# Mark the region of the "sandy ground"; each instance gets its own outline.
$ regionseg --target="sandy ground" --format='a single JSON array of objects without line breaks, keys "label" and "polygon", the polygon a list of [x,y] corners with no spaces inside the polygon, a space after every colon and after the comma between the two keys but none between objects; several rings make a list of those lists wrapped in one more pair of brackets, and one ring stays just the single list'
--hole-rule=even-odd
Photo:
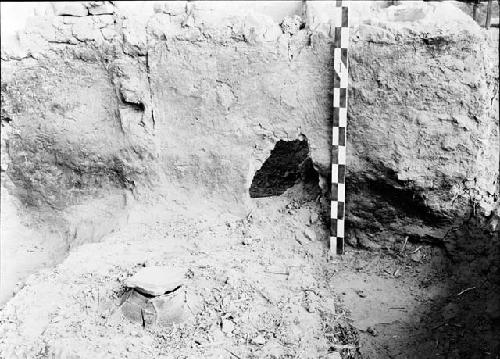
[{"label": "sandy ground", "polygon": [[[469,285],[458,278],[450,279],[455,268],[443,249],[415,243],[402,244],[399,252],[349,250],[345,256],[330,259],[326,245],[327,233],[319,204],[311,198],[298,198],[292,189],[283,196],[255,200],[255,208],[243,219],[220,211],[210,210],[200,205],[195,208],[167,198],[163,204],[136,205],[132,211],[128,225],[98,243],[85,244],[73,250],[65,260],[53,269],[42,270],[30,276],[20,291],[0,311],[0,357],[9,358],[330,358],[336,350],[345,358],[418,358],[443,357],[454,358],[467,353],[469,358],[496,358],[495,340],[487,336],[499,327],[484,327],[485,335],[471,339],[459,337],[476,325],[463,314],[461,303],[469,306],[478,301],[479,285],[459,295],[458,288],[467,289]],[[183,287],[192,312],[185,323],[168,327],[144,327],[123,317],[120,308],[124,289],[123,281],[145,265],[167,265],[185,267],[189,274]],[[490,291],[480,298],[493,298]],[[469,344],[474,351],[467,352]]]},{"label": "sandy ground", "polygon": [[20,218],[15,212],[18,204],[13,202],[13,197],[8,195],[7,190],[2,186],[0,222],[0,307],[18,291],[20,286],[22,286],[27,277],[41,269],[50,268],[61,262],[67,253],[65,242],[63,238],[52,233],[30,227],[27,223],[23,223]]},{"label": "sandy ground", "polygon": [[[25,286],[1,311],[1,352],[5,357],[67,356],[88,357],[230,357],[233,350],[243,357],[261,357],[265,351],[281,351],[284,355],[317,358],[329,350],[329,341],[323,334],[323,311],[334,317],[333,294],[324,287],[322,272],[326,257],[324,242],[307,239],[297,228],[309,225],[312,202],[302,204],[301,209],[285,208],[289,203],[284,199],[280,201],[259,200],[254,212],[244,220],[200,208],[200,214],[176,204],[154,208],[136,207],[129,225],[100,243],[84,245],[76,249],[56,269],[42,271],[30,277]],[[146,330],[116,314],[123,288],[122,281],[141,266],[168,263],[188,268],[192,277],[184,286],[199,305],[194,321],[178,328]],[[233,334],[224,333],[220,324],[223,318],[230,318],[236,328]],[[252,338],[263,336],[266,344],[251,344]],[[321,233],[321,225],[317,217],[311,227]],[[271,219],[267,217],[271,209],[283,215]],[[259,213],[261,203],[266,211]]]}]

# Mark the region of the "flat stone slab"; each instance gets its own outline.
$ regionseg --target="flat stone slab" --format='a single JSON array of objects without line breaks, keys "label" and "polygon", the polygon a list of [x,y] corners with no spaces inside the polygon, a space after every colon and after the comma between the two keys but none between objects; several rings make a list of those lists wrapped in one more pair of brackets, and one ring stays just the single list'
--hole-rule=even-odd
[{"label": "flat stone slab", "polygon": [[76,2],[53,2],[52,4],[55,14],[59,16],[74,16],[79,17],[88,16],[88,10],[82,3]]},{"label": "flat stone slab", "polygon": [[136,289],[138,291],[147,295],[156,296],[162,295],[177,288],[182,285],[185,279],[185,269],[174,268],[165,266],[151,266],[149,267],[145,267],[139,270],[136,274],[131,277],[126,279],[125,284],[128,288]]}]

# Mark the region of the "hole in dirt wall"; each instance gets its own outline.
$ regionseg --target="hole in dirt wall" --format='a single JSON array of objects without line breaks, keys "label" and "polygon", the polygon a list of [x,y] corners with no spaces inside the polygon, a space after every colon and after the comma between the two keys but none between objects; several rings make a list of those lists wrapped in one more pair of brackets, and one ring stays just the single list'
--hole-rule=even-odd
[{"label": "hole in dirt wall", "polygon": [[319,176],[313,167],[313,163],[309,155],[309,146],[307,140],[298,140],[286,141],[282,140],[278,141],[267,159],[259,170],[254,175],[249,192],[251,198],[258,198],[282,195],[286,191],[298,183],[302,182],[307,192],[319,192]]}]

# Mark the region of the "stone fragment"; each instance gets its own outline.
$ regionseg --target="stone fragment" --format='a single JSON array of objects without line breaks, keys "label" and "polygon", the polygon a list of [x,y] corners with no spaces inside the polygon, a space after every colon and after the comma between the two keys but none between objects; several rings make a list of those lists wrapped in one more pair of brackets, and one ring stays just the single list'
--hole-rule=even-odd
[{"label": "stone fragment", "polygon": [[145,55],[146,51],[147,35],[144,27],[141,23],[136,20],[132,19],[127,19],[123,21],[123,40],[124,52],[130,55]]},{"label": "stone fragment", "polygon": [[314,212],[313,211],[310,215],[309,219],[309,223],[311,224],[315,223],[319,220],[319,216],[318,213]]},{"label": "stone fragment", "polygon": [[111,40],[112,39],[118,35],[116,31],[112,29],[108,28],[102,28],[101,31],[103,38],[107,40]]},{"label": "stone fragment", "polygon": [[235,328],[235,326],[234,322],[228,319],[223,319],[222,322],[222,331],[227,334],[232,334]]},{"label": "stone fragment", "polygon": [[411,260],[418,263],[419,262],[421,262],[423,256],[420,250],[419,251],[415,251],[417,252],[411,254],[410,256]]},{"label": "stone fragment", "polygon": [[62,16],[78,16],[76,17],[88,16],[88,10],[82,3],[78,2],[52,2],[53,7],[55,15]]},{"label": "stone fragment", "polygon": [[367,330],[367,332],[374,336],[377,336],[378,335],[378,331],[374,328],[372,327],[368,327]]},{"label": "stone fragment", "polygon": [[281,358],[286,357],[286,348],[281,344],[279,340],[275,339],[273,339],[269,341],[262,347],[262,351],[263,357],[270,358]]},{"label": "stone fragment", "polygon": [[258,335],[258,336],[252,339],[252,343],[258,345],[264,345],[266,342],[265,338],[261,335]]},{"label": "stone fragment", "polygon": [[232,90],[228,85],[223,83],[219,83],[217,86],[216,92],[217,96],[217,101],[225,110],[229,110],[229,109],[235,100],[235,97]]},{"label": "stone fragment", "polygon": [[92,19],[94,22],[96,27],[101,28],[103,28],[107,26],[112,25],[115,23],[115,20],[113,15],[102,15],[100,16],[92,17]]},{"label": "stone fragment", "polygon": [[357,295],[361,298],[366,298],[366,295],[363,290],[357,290],[355,291]]},{"label": "stone fragment", "polygon": [[317,237],[315,232],[314,229],[310,228],[305,228],[304,231],[304,236],[311,241],[315,241]]},{"label": "stone fragment", "polygon": [[181,269],[163,266],[152,266],[143,268],[131,277],[126,279],[125,284],[128,288],[135,289],[140,292],[148,295],[157,296],[164,294],[169,291],[172,291],[182,285],[184,281],[185,270]]},{"label": "stone fragment", "polygon": [[493,232],[497,231],[500,227],[499,228],[500,218],[500,202],[497,202],[494,209],[491,212],[486,224],[486,228]]},{"label": "stone fragment", "polygon": [[244,17],[243,21],[237,23],[231,26],[233,32],[233,36],[240,37],[240,36],[248,43],[253,45],[257,43],[276,41],[282,34],[281,28],[269,17],[254,12],[250,12]]},{"label": "stone fragment", "polygon": [[100,15],[113,14],[115,11],[115,7],[109,2],[104,1],[106,2],[102,2],[102,4],[95,4],[94,6],[92,3],[88,10],[91,15]]},{"label": "stone fragment", "polygon": [[300,30],[304,23],[303,22],[300,16],[296,15],[293,17],[285,17],[280,25],[281,25],[282,31],[286,34],[295,35]]},{"label": "stone fragment", "polygon": [[87,41],[94,40],[100,35],[99,31],[94,27],[94,23],[90,17],[79,19],[73,23],[72,28],[72,33],[74,37],[80,41]]},{"label": "stone fragment", "polygon": [[159,2],[155,3],[154,8],[154,12],[157,13],[163,13],[175,16],[179,15],[184,14],[186,13],[187,7],[186,1],[172,1],[170,2]]},{"label": "stone fragment", "polygon": [[451,302],[442,308],[441,313],[442,317],[447,321],[448,321],[456,317],[459,312],[459,308],[456,303]]},{"label": "stone fragment", "polygon": [[372,240],[365,234],[358,231],[356,236],[358,245],[362,248],[364,249],[371,250],[377,250],[381,248],[379,244]]}]

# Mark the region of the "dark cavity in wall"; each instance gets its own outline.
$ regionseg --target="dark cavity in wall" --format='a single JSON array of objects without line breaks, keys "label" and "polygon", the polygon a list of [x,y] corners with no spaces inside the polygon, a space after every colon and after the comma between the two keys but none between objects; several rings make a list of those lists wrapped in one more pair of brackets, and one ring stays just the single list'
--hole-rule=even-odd
[{"label": "dark cavity in wall", "polygon": [[269,157],[262,166],[255,174],[249,192],[251,198],[256,198],[282,195],[285,191],[299,182],[303,182],[304,188],[307,192],[315,192],[319,190],[318,184],[319,180],[318,173],[314,170],[312,161],[309,155],[309,146],[307,140],[301,140],[285,141],[281,140],[277,142]]}]

